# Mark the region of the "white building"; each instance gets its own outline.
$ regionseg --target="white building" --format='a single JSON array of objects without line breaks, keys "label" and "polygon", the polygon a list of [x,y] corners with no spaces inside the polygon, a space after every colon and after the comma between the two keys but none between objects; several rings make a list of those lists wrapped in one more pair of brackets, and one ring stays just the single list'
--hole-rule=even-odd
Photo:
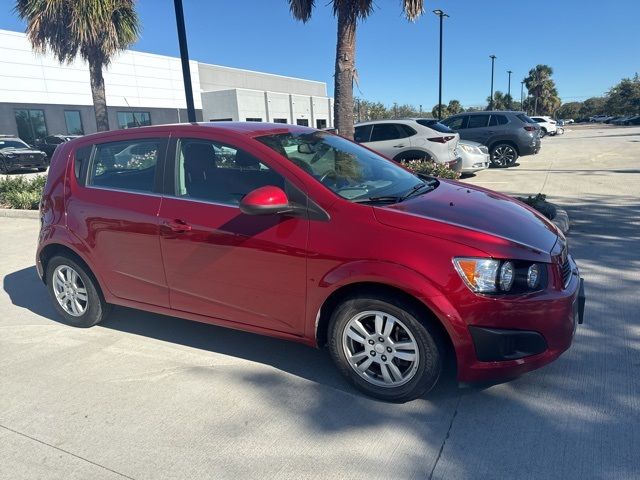
[{"label": "white building", "polygon": [[[62,65],[51,55],[38,55],[33,53],[29,42],[24,33],[0,30],[0,134],[17,134],[28,142],[52,134],[93,133],[96,129],[87,63],[79,59],[68,65]],[[333,100],[328,97],[325,83],[190,61],[190,66],[196,113],[199,120],[264,121],[301,124],[323,128],[333,126]],[[174,123],[186,120],[186,107],[180,58],[130,51],[119,54],[104,71],[105,87],[111,129],[140,125]]]}]

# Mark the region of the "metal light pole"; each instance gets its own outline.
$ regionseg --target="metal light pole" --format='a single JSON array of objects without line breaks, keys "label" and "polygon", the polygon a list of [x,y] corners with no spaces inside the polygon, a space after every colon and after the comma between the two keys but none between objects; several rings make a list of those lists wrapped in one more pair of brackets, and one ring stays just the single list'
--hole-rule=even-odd
[{"label": "metal light pole", "polygon": [[189,60],[185,27],[182,0],[174,0],[175,11],[182,67],[187,110],[188,122],[196,122],[196,118],[193,97]]},{"label": "metal light pole", "polygon": [[508,76],[508,93],[509,103],[508,107],[510,111],[512,102],[510,91],[511,85],[511,76],[512,72],[510,69],[508,72],[507,70]]},{"label": "metal light pole", "polygon": [[490,55],[491,61],[492,59],[491,76],[491,93],[490,97],[489,110],[493,110],[493,102],[494,82],[494,69],[495,59],[498,58],[494,55]]},{"label": "metal light pole", "polygon": [[523,103],[524,99],[523,92],[524,84],[525,84],[524,80],[522,81],[521,82],[521,108],[524,112],[524,105]]},{"label": "metal light pole", "polygon": [[440,36],[439,51],[439,86],[438,115],[438,119],[442,119],[441,111],[442,109],[442,71],[443,43],[443,18],[450,16],[439,9],[437,9],[432,12],[439,17],[440,30],[439,32]]}]

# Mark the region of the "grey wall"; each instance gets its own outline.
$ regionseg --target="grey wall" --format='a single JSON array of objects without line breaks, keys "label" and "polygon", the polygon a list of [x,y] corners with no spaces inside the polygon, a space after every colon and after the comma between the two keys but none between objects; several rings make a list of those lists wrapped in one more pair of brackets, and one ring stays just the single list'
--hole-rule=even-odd
[{"label": "grey wall", "polygon": [[[18,135],[14,109],[39,109],[44,111],[48,134],[66,134],[67,130],[64,115],[64,110],[75,110],[80,111],[85,134],[96,132],[96,124],[93,106],[62,105],[29,104],[7,103],[0,103],[0,134]],[[117,112],[124,111],[144,111],[150,113],[152,125],[178,123],[178,110],[168,108],[148,108],[108,107],[109,124],[111,129],[117,129]],[[180,122],[187,122],[187,114],[186,109],[180,109]],[[202,110],[196,110],[196,119],[202,122]]]},{"label": "grey wall", "polygon": [[200,87],[203,92],[241,88],[313,96],[327,96],[327,91],[325,82],[320,82],[251,71],[200,63],[198,67],[200,83]]}]

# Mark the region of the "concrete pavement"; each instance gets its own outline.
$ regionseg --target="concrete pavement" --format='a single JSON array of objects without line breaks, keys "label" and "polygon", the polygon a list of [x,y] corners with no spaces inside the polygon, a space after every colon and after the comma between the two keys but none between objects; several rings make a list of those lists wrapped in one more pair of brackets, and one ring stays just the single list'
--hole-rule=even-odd
[{"label": "concrete pavement", "polygon": [[485,478],[534,479],[640,478],[640,307],[637,293],[640,285],[640,128],[590,128],[543,140],[542,154],[521,159],[519,168],[485,171],[467,181],[508,193],[533,194],[541,191],[568,211],[572,221],[569,243],[585,277],[587,292],[585,324],[579,327],[573,347],[553,364],[512,382],[483,389],[460,389],[446,381],[427,397],[404,405],[390,405],[369,399],[352,390],[335,371],[326,353],[277,340],[118,307],[105,324],[84,331],[61,325],[32,264],[38,225],[36,220],[0,218],[2,289],[0,293],[0,478],[107,478],[326,479]]}]

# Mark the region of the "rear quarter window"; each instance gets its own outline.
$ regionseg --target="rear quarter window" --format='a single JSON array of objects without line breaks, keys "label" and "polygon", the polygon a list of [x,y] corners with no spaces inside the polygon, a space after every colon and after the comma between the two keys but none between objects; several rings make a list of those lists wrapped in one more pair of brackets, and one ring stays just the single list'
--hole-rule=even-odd
[{"label": "rear quarter window", "polygon": [[538,123],[526,115],[524,114],[519,114],[515,116],[525,123],[535,124]]}]

